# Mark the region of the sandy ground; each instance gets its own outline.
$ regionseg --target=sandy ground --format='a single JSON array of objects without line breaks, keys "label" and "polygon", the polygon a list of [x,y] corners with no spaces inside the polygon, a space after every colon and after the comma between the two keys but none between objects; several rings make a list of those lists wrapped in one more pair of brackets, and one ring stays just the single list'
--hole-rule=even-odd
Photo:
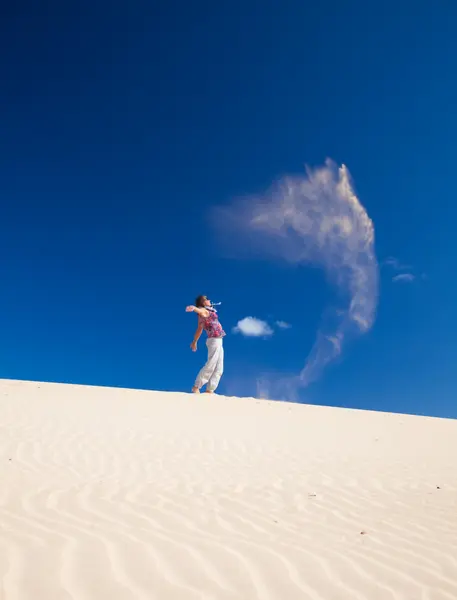
[{"label": "sandy ground", "polygon": [[0,380],[0,600],[152,600],[230,600],[378,600],[457,600],[457,421],[241,399]]}]

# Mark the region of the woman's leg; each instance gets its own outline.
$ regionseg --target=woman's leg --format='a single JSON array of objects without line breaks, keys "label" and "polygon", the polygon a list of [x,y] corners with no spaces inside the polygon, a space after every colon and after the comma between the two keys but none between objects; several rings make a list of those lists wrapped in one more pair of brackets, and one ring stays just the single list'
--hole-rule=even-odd
[{"label": "woman's leg", "polygon": [[219,346],[217,338],[208,338],[207,342],[206,342],[208,350],[208,358],[206,363],[200,371],[196,378],[194,386],[192,391],[197,391],[208,382],[213,374],[218,362],[219,352]]},{"label": "woman's leg", "polygon": [[217,364],[216,362],[215,368],[208,382],[207,389],[208,392],[214,392],[218,386],[220,380],[223,373],[224,361],[224,351],[222,342],[222,338],[219,339],[220,343],[218,349]]}]

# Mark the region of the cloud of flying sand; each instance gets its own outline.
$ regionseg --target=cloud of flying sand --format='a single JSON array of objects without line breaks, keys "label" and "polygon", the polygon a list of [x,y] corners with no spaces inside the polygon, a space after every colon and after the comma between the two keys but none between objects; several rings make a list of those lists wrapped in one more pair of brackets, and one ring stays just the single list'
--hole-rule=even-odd
[{"label": "cloud of flying sand", "polygon": [[306,175],[281,179],[263,196],[245,198],[234,202],[231,206],[217,209],[213,216],[219,232],[231,235],[236,231],[238,248],[241,234],[247,251],[264,257],[281,258],[293,263],[317,266],[323,269],[329,282],[335,290],[338,304],[324,309],[321,323],[313,346],[299,375],[295,379],[295,385],[305,387],[320,377],[324,368],[341,353],[346,339],[356,334],[366,333],[371,327],[375,318],[378,295],[378,267],[374,247],[374,227],[366,211],[355,194],[351,184],[349,172],[345,166],[338,168],[328,160],[324,166],[316,169],[307,169]]}]

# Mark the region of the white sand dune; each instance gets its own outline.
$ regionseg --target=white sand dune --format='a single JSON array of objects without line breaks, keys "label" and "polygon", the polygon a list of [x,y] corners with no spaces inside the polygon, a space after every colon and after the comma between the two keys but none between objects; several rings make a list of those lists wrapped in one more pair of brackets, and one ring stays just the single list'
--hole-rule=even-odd
[{"label": "white sand dune", "polygon": [[12,381],[1,381],[0,386],[0,600],[204,600],[341,600],[457,600],[457,421],[299,405],[244,399]]}]

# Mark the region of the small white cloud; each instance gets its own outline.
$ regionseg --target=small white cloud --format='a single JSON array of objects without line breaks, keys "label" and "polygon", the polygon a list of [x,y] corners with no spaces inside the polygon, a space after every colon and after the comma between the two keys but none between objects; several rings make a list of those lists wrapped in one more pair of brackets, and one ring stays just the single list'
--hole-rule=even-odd
[{"label": "small white cloud", "polygon": [[267,337],[272,335],[273,331],[267,322],[261,320],[254,317],[245,317],[244,319],[240,320],[237,324],[233,329],[233,333],[240,333],[247,337]]},{"label": "small white cloud", "polygon": [[413,266],[401,263],[397,258],[393,257],[389,257],[384,260],[382,264],[397,272],[397,274],[392,277],[392,281],[395,282],[411,283],[417,279],[417,275],[410,271],[414,271]]},{"label": "small white cloud", "polygon": [[384,265],[389,266],[396,270],[400,267],[400,264],[398,260],[394,257],[389,257],[383,261],[382,265]]},{"label": "small white cloud", "polygon": [[408,273],[403,273],[405,274],[400,274],[393,277],[392,280],[394,282],[411,282],[415,280],[416,278],[414,274]]},{"label": "small white cloud", "polygon": [[292,326],[288,323],[284,321],[280,320],[276,321],[276,326],[281,329],[290,329],[291,327]]},{"label": "small white cloud", "polygon": [[397,258],[393,257],[389,257],[383,261],[382,265],[384,265],[390,267],[394,270],[396,271],[407,270],[411,269],[411,265],[404,264],[400,262]]}]

